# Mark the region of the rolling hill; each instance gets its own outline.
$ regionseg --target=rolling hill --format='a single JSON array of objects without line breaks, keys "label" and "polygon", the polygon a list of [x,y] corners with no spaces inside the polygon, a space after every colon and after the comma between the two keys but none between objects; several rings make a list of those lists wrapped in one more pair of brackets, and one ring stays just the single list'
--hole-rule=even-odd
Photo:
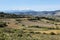
[{"label": "rolling hill", "polygon": [[28,10],[11,10],[7,11],[8,10],[2,12],[13,14],[12,13],[20,15],[29,15],[40,16],[50,16],[48,15],[60,16],[60,10],[50,11],[40,11]]}]

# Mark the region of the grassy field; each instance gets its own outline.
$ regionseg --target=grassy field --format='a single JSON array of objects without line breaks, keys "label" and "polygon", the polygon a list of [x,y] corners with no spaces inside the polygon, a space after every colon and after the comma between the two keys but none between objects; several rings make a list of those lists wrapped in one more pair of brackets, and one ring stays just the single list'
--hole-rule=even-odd
[{"label": "grassy field", "polygon": [[[53,33],[50,33],[50,34],[38,32],[30,31],[26,29],[18,29],[6,28],[0,28],[0,40],[60,40],[60,34],[57,35]],[[42,32],[43,32],[43,31],[42,30]],[[52,30],[52,32],[53,32],[53,31]]]},{"label": "grassy field", "polygon": [[4,18],[0,19],[0,40],[60,40],[60,22],[50,20],[44,19],[37,20],[35,19],[31,20],[33,19],[23,18],[7,18],[3,19]]}]

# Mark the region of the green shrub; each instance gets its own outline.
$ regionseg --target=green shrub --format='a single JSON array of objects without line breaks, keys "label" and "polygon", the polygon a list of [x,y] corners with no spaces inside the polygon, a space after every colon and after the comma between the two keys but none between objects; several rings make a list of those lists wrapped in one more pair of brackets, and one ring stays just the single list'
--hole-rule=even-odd
[{"label": "green shrub", "polygon": [[37,28],[41,28],[38,26],[30,26],[28,27]]},{"label": "green shrub", "polygon": [[43,34],[48,34],[44,32]]},{"label": "green shrub", "polygon": [[52,35],[57,35],[53,32],[49,33]]},{"label": "green shrub", "polygon": [[6,27],[8,25],[4,22],[0,22],[0,27]]}]

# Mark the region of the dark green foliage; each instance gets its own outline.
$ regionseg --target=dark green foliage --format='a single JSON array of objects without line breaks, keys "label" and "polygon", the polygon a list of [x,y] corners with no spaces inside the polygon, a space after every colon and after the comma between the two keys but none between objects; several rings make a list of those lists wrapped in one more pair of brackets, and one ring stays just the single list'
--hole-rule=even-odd
[{"label": "dark green foliage", "polygon": [[52,35],[57,35],[53,32],[49,33]]},{"label": "dark green foliage", "polygon": [[0,12],[0,18],[30,18],[30,16],[26,15],[20,15],[22,14],[18,15],[17,15],[13,13],[8,13]]},{"label": "dark green foliage", "polygon": [[44,32],[43,34],[48,34]]},{"label": "dark green foliage", "polygon": [[36,22],[41,19],[37,17],[28,19],[30,21]]},{"label": "dark green foliage", "polygon": [[25,26],[23,23],[22,26]]},{"label": "dark green foliage", "polygon": [[32,30],[30,33],[34,34],[34,32]]},{"label": "dark green foliage", "polygon": [[42,28],[39,26],[30,26],[28,27],[35,28]]},{"label": "dark green foliage", "polygon": [[0,27],[6,27],[8,25],[4,22],[0,22]]},{"label": "dark green foliage", "polygon": [[36,34],[40,34],[40,32],[33,32]]},{"label": "dark green foliage", "polygon": [[20,19],[16,19],[16,21],[22,21]]}]

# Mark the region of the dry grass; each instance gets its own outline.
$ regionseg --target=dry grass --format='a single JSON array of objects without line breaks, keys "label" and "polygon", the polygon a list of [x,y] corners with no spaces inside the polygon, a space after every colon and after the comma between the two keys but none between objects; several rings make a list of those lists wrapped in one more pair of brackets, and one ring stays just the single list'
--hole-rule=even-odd
[{"label": "dry grass", "polygon": [[[55,22],[53,23],[53,21],[49,21],[49,20],[43,20],[41,21],[40,20],[35,22],[34,22],[27,20],[27,18],[22,18],[21,20],[20,18],[16,18],[19,19],[19,21],[16,21],[16,19],[13,19],[11,18],[11,19],[0,19],[0,21],[5,22],[7,23],[8,26],[6,28],[12,28],[18,30],[17,33],[13,31],[14,33],[13,33],[10,35],[9,33],[5,34],[4,35],[8,35],[6,37],[9,36],[10,37],[12,35],[11,39],[14,39],[14,40],[60,40],[60,29],[57,30],[57,29],[52,29],[52,30],[46,28],[56,28],[57,27],[59,28],[60,25],[60,22]],[[41,28],[36,27],[35,29],[34,27],[30,27],[30,26],[38,26],[41,27]],[[19,35],[20,34],[20,30],[22,30],[23,31],[23,33],[21,33],[22,35]],[[52,35],[52,33],[56,35]],[[4,28],[3,30],[5,30]],[[16,36],[14,37],[14,35]],[[18,37],[17,35],[19,35]],[[21,38],[20,36],[22,36]],[[9,29],[6,29],[9,30]],[[6,32],[3,32],[6,33]],[[47,27],[45,28],[45,27]],[[57,24],[57,25],[56,25]],[[43,27],[44,27],[44,28]],[[10,30],[11,31],[11,30]],[[15,34],[14,34],[15,33]],[[3,34],[2,34],[3,35]],[[15,34],[16,34],[16,35]],[[22,35],[23,35],[23,36]],[[20,37],[20,38],[19,37]]]}]

